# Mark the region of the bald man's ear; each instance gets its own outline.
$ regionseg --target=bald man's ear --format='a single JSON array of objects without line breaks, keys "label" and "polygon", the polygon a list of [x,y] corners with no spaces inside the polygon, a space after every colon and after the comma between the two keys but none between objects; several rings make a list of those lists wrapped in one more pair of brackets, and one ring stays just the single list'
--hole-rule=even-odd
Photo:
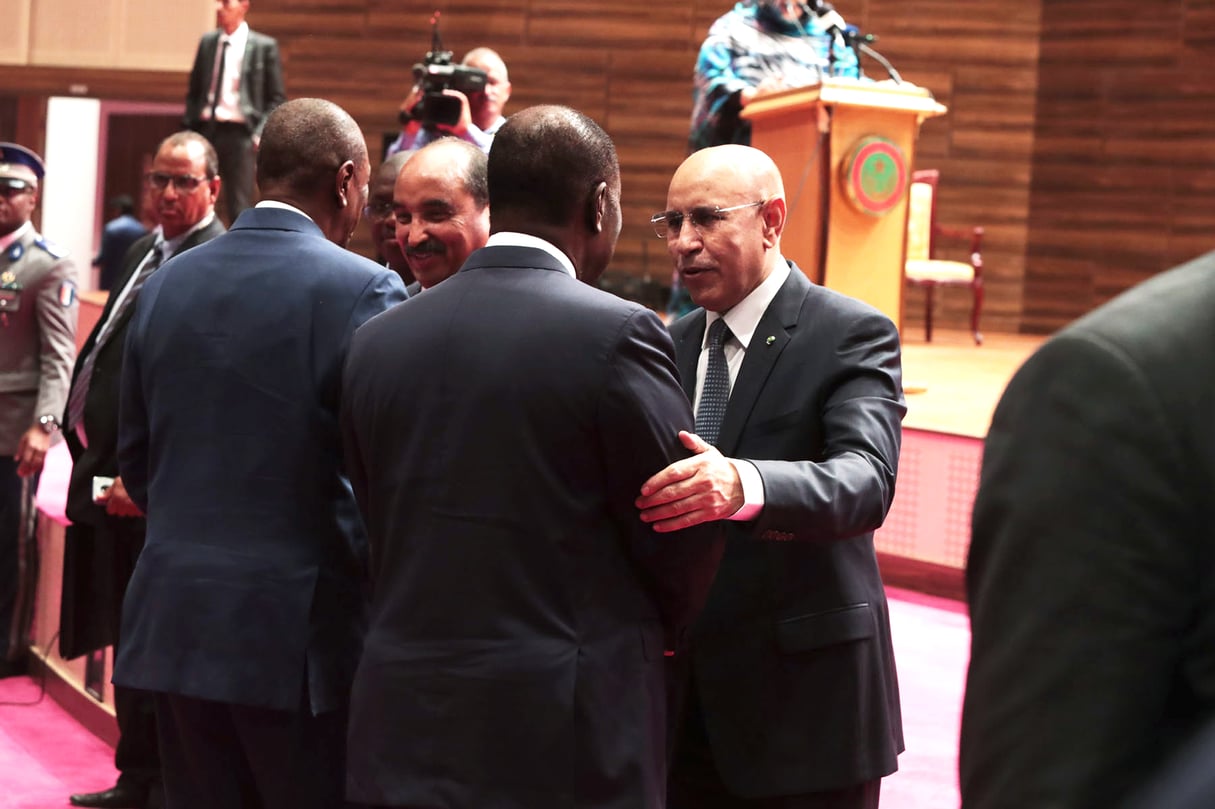
[{"label": "bald man's ear", "polygon": [[350,203],[350,197],[351,187],[354,182],[355,168],[353,161],[347,159],[338,169],[335,178],[335,191],[340,203],[339,207],[344,208]]},{"label": "bald man's ear", "polygon": [[591,192],[588,198],[586,208],[588,230],[592,234],[597,234],[603,231],[609,201],[608,196],[608,184],[604,181],[600,181]]},{"label": "bald man's ear", "polygon": [[764,243],[766,247],[774,247],[779,240],[787,220],[787,207],[786,200],[780,196],[767,201],[761,210],[761,214],[764,227]]}]

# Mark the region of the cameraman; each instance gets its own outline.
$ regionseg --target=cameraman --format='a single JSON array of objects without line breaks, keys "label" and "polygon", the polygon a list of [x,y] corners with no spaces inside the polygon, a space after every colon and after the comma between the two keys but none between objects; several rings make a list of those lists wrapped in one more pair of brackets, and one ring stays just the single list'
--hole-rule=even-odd
[{"label": "cameraman", "polygon": [[510,96],[511,87],[506,66],[500,56],[491,48],[479,47],[468,52],[461,61],[462,65],[483,70],[487,76],[485,90],[467,95],[455,89],[443,89],[443,95],[460,99],[461,113],[457,123],[450,125],[438,124],[432,129],[423,126],[412,113],[422,96],[422,87],[417,83],[401,106],[401,111],[412,117],[402,128],[400,136],[387,147],[385,158],[399,151],[414,150],[444,134],[450,134],[472,143],[488,153],[495,134],[505,121],[502,110]]}]

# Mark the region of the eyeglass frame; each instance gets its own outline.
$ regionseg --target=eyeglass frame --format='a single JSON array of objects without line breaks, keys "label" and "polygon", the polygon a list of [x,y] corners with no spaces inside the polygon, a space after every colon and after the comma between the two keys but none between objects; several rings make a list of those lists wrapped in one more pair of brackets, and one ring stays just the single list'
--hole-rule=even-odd
[{"label": "eyeglass frame", "polygon": [[[702,238],[705,233],[701,230],[708,222],[697,224],[692,215],[698,213],[702,216],[715,217],[725,213],[752,207],[758,207],[769,203],[770,197],[758,201],[725,207],[717,206],[710,208],[706,206],[700,206],[687,212],[673,211],[663,211],[651,216],[650,222],[658,238],[671,241],[679,237],[686,219]],[[670,221],[673,216],[678,216],[678,227],[674,228]],[[720,220],[708,220],[714,222]]]},{"label": "eyeglass frame", "polygon": [[[176,191],[182,194],[190,194],[197,190],[200,185],[212,181],[214,177],[205,175],[201,177],[186,174],[178,175],[171,175],[165,172],[148,171],[144,176],[145,185],[159,192],[164,192],[171,183]],[[190,181],[188,187],[182,188],[186,181]],[[163,178],[162,182],[159,178]]]}]

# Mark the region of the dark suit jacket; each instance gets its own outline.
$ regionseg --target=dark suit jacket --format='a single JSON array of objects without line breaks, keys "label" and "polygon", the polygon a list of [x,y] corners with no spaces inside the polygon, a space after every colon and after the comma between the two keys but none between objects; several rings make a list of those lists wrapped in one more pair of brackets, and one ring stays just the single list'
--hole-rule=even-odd
[{"label": "dark suit jacket", "polygon": [[[240,106],[250,133],[259,135],[269,114],[286,100],[277,40],[249,29],[242,68],[240,88]],[[203,124],[202,114],[210,102],[209,94],[221,29],[216,28],[201,37],[189,79],[184,120],[185,127],[200,132]]]},{"label": "dark suit jacket", "polygon": [[1073,324],[1043,345],[1016,374],[998,405],[986,443],[967,572],[972,629],[972,651],[963,712],[960,754],[962,798],[967,809],[1034,806],[1079,808],[1115,806],[1215,716],[1215,383],[1215,252],[1143,283]]},{"label": "dark suit jacket", "polygon": [[119,469],[131,496],[148,514],[146,543],[127,591],[114,683],[214,701],[294,711],[303,703],[317,713],[344,706],[360,647],[366,602],[365,538],[342,462],[337,420],[342,367],[351,334],[368,318],[405,298],[399,276],[326,240],[314,222],[291,210],[255,207],[241,213],[228,233],[167,262],[145,285],[128,329],[120,412]]},{"label": "dark suit jacket", "polygon": [[678,384],[669,337],[653,313],[577,281],[542,250],[500,246],[474,252],[460,272],[358,331],[347,367],[342,423],[351,477],[370,531],[375,589],[372,624],[353,693],[349,742],[349,798],[369,804],[543,809],[568,806],[648,809],[665,805],[664,627],[673,644],[700,608],[722,547],[714,527],[661,536],[641,522],[633,504],[645,479],[685,453],[676,433],[693,425],[691,410]]},{"label": "dark suit jacket", "polygon": [[[92,477],[97,476],[115,477],[119,474],[117,457],[119,392],[126,328],[134,308],[128,306],[96,356],[85,401],[84,426],[90,443],[86,450],[73,428],[63,434],[74,462],[67,494],[66,513],[73,523],[69,528],[70,540],[65,546],[59,641],[61,653],[66,659],[114,644],[116,629],[111,618],[118,611],[130,572],[120,569],[128,553],[115,554],[105,541],[98,541],[96,531],[118,523],[130,530],[121,532],[122,536],[143,534],[143,519],[110,516],[92,500]],[[122,268],[100,318],[77,355],[71,383],[76,386],[83,361],[93,351],[99,331],[109,317],[118,295],[156,241],[153,232],[136,241],[124,256]],[[217,217],[208,226],[189,236],[178,250],[179,254],[213,238],[226,231]],[[60,423],[68,424],[66,411]]]},{"label": "dark suit jacket", "polygon": [[[760,320],[730,395],[717,446],[724,455],[754,462],[763,481],[765,505],[756,521],[727,523],[727,548],[707,604],[692,633],[691,660],[710,744],[722,779],[734,794],[749,798],[823,791],[860,783],[892,772],[903,746],[898,692],[885,594],[876,562],[871,532],[882,523],[893,498],[904,411],[899,340],[892,322],[868,305],[813,284],[795,267]],[[707,316],[700,308],[672,325],[680,375],[691,399]]]}]

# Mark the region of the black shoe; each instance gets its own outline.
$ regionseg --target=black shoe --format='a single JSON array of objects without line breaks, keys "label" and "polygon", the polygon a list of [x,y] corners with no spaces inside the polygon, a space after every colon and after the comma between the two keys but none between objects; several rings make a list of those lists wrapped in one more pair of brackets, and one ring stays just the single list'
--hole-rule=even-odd
[{"label": "black shoe", "polygon": [[69,801],[72,806],[95,807],[114,809],[144,809],[148,800],[148,788],[119,784],[112,788],[104,791],[90,793],[74,794],[70,796]]}]

